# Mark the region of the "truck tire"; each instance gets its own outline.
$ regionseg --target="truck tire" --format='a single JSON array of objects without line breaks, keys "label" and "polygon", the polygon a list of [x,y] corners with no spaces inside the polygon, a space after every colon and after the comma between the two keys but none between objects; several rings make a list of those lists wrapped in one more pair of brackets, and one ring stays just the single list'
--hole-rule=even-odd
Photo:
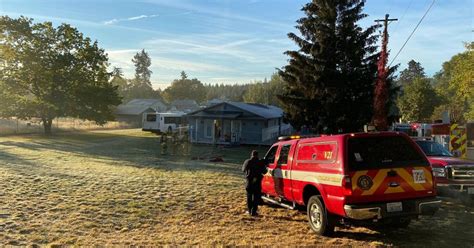
[{"label": "truck tire", "polygon": [[320,196],[315,196],[310,197],[308,201],[307,208],[307,212],[309,224],[312,230],[319,235],[327,236],[331,236],[334,232],[335,226],[332,216],[327,212],[322,200]]}]

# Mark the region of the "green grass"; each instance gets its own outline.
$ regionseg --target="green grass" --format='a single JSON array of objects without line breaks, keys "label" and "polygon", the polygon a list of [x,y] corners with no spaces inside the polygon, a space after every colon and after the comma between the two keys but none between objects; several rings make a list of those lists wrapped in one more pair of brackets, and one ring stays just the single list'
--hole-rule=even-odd
[{"label": "green grass", "polygon": [[[262,217],[256,219],[245,216],[245,200],[244,181],[240,171],[242,161],[249,156],[251,149],[257,149],[263,154],[267,147],[245,147],[229,148],[200,145],[192,146],[190,156],[162,156],[157,136],[137,130],[115,130],[58,134],[51,137],[35,135],[0,137],[0,245],[75,245],[79,246],[104,245],[269,245],[273,244],[290,245],[398,245],[403,246],[417,244],[424,246],[444,244],[467,244],[472,241],[472,223],[473,209],[456,203],[446,204],[440,214],[434,217],[424,218],[410,226],[408,230],[385,234],[363,228],[339,229],[338,236],[331,238],[317,237],[309,230],[304,213],[265,206],[260,210]],[[454,235],[431,235],[438,230],[451,230]],[[222,156],[224,163],[207,162],[213,156]],[[198,157],[205,159],[193,160]]]}]

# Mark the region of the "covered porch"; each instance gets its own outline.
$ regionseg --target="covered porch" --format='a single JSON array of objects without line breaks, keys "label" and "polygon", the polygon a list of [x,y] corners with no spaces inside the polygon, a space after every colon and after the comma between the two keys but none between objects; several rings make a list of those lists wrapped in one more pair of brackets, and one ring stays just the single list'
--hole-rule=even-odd
[{"label": "covered porch", "polygon": [[242,131],[242,121],[235,119],[241,114],[227,114],[225,115],[212,115],[200,116],[191,121],[190,122],[190,134],[191,142],[196,143],[218,144],[231,145],[236,145],[240,144],[241,135]]}]

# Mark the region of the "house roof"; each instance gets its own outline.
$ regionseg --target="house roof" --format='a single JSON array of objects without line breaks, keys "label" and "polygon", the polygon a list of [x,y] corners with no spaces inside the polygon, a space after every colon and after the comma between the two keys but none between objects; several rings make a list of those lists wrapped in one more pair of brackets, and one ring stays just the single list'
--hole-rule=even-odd
[{"label": "house roof", "polygon": [[195,100],[185,99],[178,99],[180,100],[175,100],[170,103],[170,105],[194,105],[192,106],[196,105],[196,106],[198,105],[196,101]]},{"label": "house roof", "polygon": [[200,111],[194,114],[193,117],[197,117],[212,118],[219,118],[230,119],[234,119],[242,115],[240,114],[242,113],[208,113]]},{"label": "house roof", "polygon": [[260,116],[266,119],[279,118],[283,116],[283,110],[275,106],[254,103],[232,102],[227,102],[227,103],[236,107],[247,111]]},{"label": "house roof", "polygon": [[121,105],[117,106],[117,108],[115,112],[115,114],[120,115],[140,115],[144,113],[145,112],[154,112],[156,111],[152,108],[148,106],[138,105],[132,105],[124,104],[126,105]]},{"label": "house roof", "polygon": [[253,103],[233,102],[229,101],[227,102],[223,102],[219,104],[209,106],[209,107],[189,113],[188,115],[198,116],[202,116],[204,115],[198,112],[204,111],[208,109],[213,108],[219,105],[224,104],[228,104],[233,106],[237,108],[251,113],[261,117],[265,119],[268,119],[279,118],[283,116],[283,110],[275,106],[269,105],[259,104]]},{"label": "house roof", "polygon": [[226,102],[227,100],[217,98],[213,98],[215,99],[208,100],[206,104],[208,106],[219,104],[223,102]]}]

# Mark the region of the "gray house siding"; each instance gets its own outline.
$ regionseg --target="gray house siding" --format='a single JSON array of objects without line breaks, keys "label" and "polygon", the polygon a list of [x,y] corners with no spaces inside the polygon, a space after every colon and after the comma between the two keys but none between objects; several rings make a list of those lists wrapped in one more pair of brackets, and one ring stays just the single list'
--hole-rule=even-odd
[{"label": "gray house siding", "polygon": [[265,120],[244,120],[246,121],[242,121],[242,128],[246,131],[242,133],[241,138],[241,142],[247,144],[258,144],[262,143],[261,136],[262,138],[262,129],[264,125]]}]

